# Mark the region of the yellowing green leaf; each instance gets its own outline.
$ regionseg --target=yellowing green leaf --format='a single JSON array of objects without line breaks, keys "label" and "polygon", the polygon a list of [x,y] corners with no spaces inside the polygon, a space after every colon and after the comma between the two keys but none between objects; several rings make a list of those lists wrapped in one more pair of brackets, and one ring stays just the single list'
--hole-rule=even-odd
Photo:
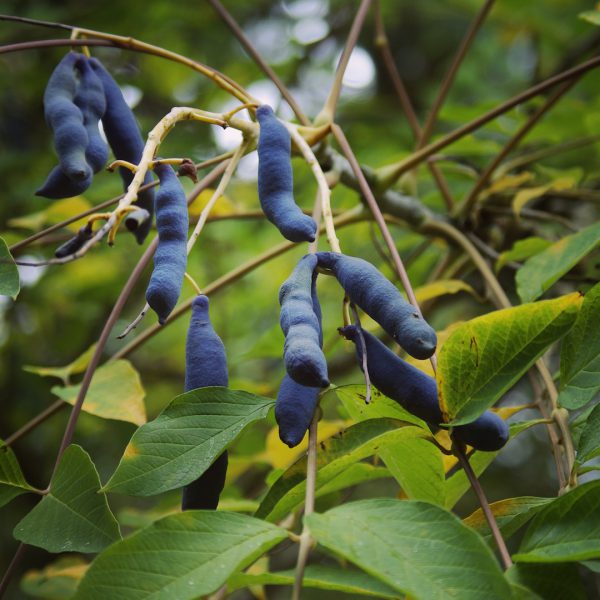
[{"label": "yellowing green leaf", "polygon": [[416,297],[419,304],[423,303],[437,297],[445,295],[454,294],[463,291],[469,293],[475,298],[479,298],[479,296],[471,286],[462,280],[451,279],[449,280],[440,280],[420,287],[415,290]]},{"label": "yellowing green leaf", "polygon": [[[211,211],[211,215],[216,216],[225,216],[233,214],[238,210],[236,206],[228,196],[222,194],[219,198]],[[206,189],[201,192],[190,206],[189,209],[189,213],[191,217],[198,217],[214,193],[214,189]]]},{"label": "yellowing green leaf", "polygon": [[596,222],[574,234],[568,235],[531,258],[517,271],[516,278],[517,290],[522,302],[531,302],[540,296],[600,243],[600,222]]},{"label": "yellowing green leaf", "polygon": [[83,372],[86,368],[96,348],[96,344],[93,344],[82,354],[69,364],[63,367],[48,367],[27,365],[23,367],[24,370],[41,376],[57,377],[67,384],[70,376],[76,374]]},{"label": "yellowing green leaf", "polygon": [[523,172],[516,175],[508,174],[494,181],[485,191],[484,196],[486,197],[503,191],[507,189],[511,189],[520,187],[523,184],[534,179],[534,174],[530,172]]},{"label": "yellowing green leaf", "polygon": [[495,270],[497,274],[509,261],[523,261],[539,253],[551,245],[550,241],[543,238],[533,236],[516,242],[510,250],[501,253],[496,261]]},{"label": "yellowing green leaf", "polygon": [[589,10],[591,11],[586,11],[579,13],[578,17],[594,25],[600,25],[600,10]]},{"label": "yellowing green leaf", "polygon": [[39,570],[35,569],[29,570],[23,576],[20,583],[21,591],[30,596],[55,600],[61,600],[69,598],[74,595],[76,588],[86,571],[89,565],[84,559],[76,555],[66,556],[61,557]]},{"label": "yellowing green leaf", "polygon": [[528,202],[543,195],[549,191],[559,191],[571,188],[577,183],[575,179],[570,177],[563,177],[545,185],[532,188],[523,189],[518,192],[513,199],[512,204],[513,210],[516,215],[519,216],[522,209]]},{"label": "yellowing green leaf", "polygon": [[[143,399],[145,394],[140,379],[139,375],[129,361],[123,360],[116,361],[107,363],[98,368],[93,377],[82,408],[86,412],[103,418],[119,420],[141,425],[146,422],[146,413]],[[61,399],[71,404],[75,403],[80,388],[79,384],[66,387],[54,386],[51,391]],[[78,367],[75,360],[76,368],[80,368],[81,362]]]},{"label": "yellowing green leaf", "polygon": [[[35,231],[41,229],[43,226],[56,224],[73,217],[91,208],[91,204],[81,196],[69,198],[54,201],[44,210],[21,217],[11,219],[7,222],[10,226],[28,229]],[[86,218],[74,222],[67,226],[70,231],[76,231],[86,223]]]},{"label": "yellowing green leaf", "polygon": [[441,406],[450,421],[459,424],[471,422],[497,401],[529,368],[546,350],[549,346],[565,334],[573,324],[583,299],[578,292],[552,300],[544,301],[492,312],[464,323],[455,329],[443,346],[439,355],[437,380]]}]

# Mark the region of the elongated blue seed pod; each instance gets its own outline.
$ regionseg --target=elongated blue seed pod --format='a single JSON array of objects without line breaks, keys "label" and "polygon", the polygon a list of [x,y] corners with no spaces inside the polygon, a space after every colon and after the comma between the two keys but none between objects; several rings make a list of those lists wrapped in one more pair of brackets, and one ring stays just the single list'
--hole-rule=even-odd
[{"label": "elongated blue seed pod", "polygon": [[88,135],[88,144],[85,151],[86,160],[95,174],[103,169],[108,159],[108,148],[99,131],[99,122],[106,110],[106,100],[102,82],[92,68],[87,58],[83,55],[77,63],[77,67],[80,73],[80,83],[73,101],[83,114],[83,123]]},{"label": "elongated blue seed pod", "polygon": [[280,440],[291,448],[297,446],[302,440],[311,423],[321,389],[317,387],[309,387],[299,384],[286,374],[281,383],[278,393],[275,406],[275,417],[278,424]]},{"label": "elongated blue seed pod", "polygon": [[[90,58],[89,63],[103,84],[106,101],[106,110],[102,119],[105,134],[116,158],[137,164],[141,158],[145,144],[141,134],[140,129],[133,113],[127,104],[118,85],[101,63],[95,58]],[[149,189],[139,193],[136,204],[148,211],[150,215],[154,215],[154,189]],[[142,244],[152,226],[152,218],[136,229],[134,234],[138,243]],[[134,176],[127,168],[119,168],[125,191],[126,190]],[[149,172],[145,175],[144,184],[148,184],[154,180]]]},{"label": "elongated blue seed pod", "polygon": [[88,135],[83,123],[83,115],[74,102],[78,83],[75,69],[75,65],[81,56],[70,51],[60,62],[54,70],[45,89],[43,101],[46,121],[53,130],[55,148],[58,155],[60,168],[69,178],[78,181],[87,179],[91,174],[91,170],[85,159],[85,150],[88,144]]},{"label": "elongated blue seed pod", "polygon": [[426,359],[434,354],[437,343],[436,333],[419,314],[412,305],[406,302],[396,287],[372,264],[362,259],[332,252],[317,252],[319,266],[331,270],[351,300],[382,326],[385,331],[409,354],[418,359]]},{"label": "elongated blue seed pod", "polygon": [[261,105],[256,112],[256,117],[260,125],[260,129],[257,150],[259,163],[258,170],[258,194],[262,209],[268,220],[274,224],[285,238],[293,242],[314,241],[317,227],[315,221],[309,216],[304,214],[296,204],[293,195],[293,174],[291,164],[291,145],[290,134],[282,123],[278,121],[271,107],[267,105]]},{"label": "elongated blue seed pod", "polygon": [[63,172],[59,166],[55,166],[51,171],[43,185],[35,193],[35,195],[53,199],[69,198],[81,194],[88,189],[92,182],[92,177],[91,170],[88,177],[82,180],[72,180]]},{"label": "elongated blue seed pod", "polygon": [[93,233],[86,225],[80,228],[75,236],[68,240],[56,249],[54,254],[56,258],[63,258],[74,253],[82,247],[92,237]]},{"label": "elongated blue seed pod", "polygon": [[[375,387],[385,395],[401,404],[407,411],[435,426],[443,425],[443,418],[438,399],[436,380],[400,358],[369,332],[362,330],[367,352],[367,366],[370,380]],[[453,427],[455,438],[472,446],[477,450],[488,451],[497,451],[505,445],[509,437],[508,426],[500,417],[488,410],[470,424]],[[356,344],[358,361],[362,369],[362,344],[355,325],[350,325],[339,330],[342,335]]]},{"label": "elongated blue seed pod", "polygon": [[[290,276],[282,285],[279,291],[279,301],[281,306],[280,323],[283,332],[286,337],[284,347],[284,360],[287,372],[296,382],[309,387],[325,387],[329,385],[326,360],[320,346],[321,342],[321,326],[313,304],[313,276],[317,261],[315,254],[308,254],[301,259]],[[320,306],[318,310],[320,315]]]},{"label": "elongated blue seed pod", "polygon": [[187,235],[189,223],[186,196],[180,182],[171,166],[166,164],[159,164],[154,168],[160,182],[160,186],[156,196],[156,219],[158,235],[158,244],[154,257],[154,268],[146,292],[146,299],[151,308],[157,313],[159,322],[163,324],[177,303],[180,294],[187,263]]},{"label": "elongated blue seed pod", "polygon": [[[204,295],[198,295],[192,303],[192,313],[186,341],[186,356],[185,391],[211,386],[228,386],[228,372],[225,348],[220,338],[212,326],[209,316],[209,299]],[[182,510],[195,509],[216,509],[220,494],[224,486],[228,462],[228,454],[225,450],[199,478],[183,487],[182,494]]]}]

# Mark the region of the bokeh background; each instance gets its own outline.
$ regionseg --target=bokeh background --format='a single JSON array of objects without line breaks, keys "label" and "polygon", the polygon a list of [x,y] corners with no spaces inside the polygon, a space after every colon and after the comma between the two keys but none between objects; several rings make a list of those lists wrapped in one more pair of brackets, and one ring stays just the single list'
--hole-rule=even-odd
[{"label": "bokeh background", "polygon": [[[24,370],[24,365],[63,366],[94,344],[117,295],[143,249],[124,231],[114,247],[99,246],[84,259],[58,268],[21,268],[22,290],[17,302],[0,297],[0,437],[4,439],[56,400],[50,389],[61,381]],[[600,50],[600,30],[577,16],[593,6],[585,0],[529,2],[502,0],[494,7],[462,67],[442,111],[435,135],[447,132],[533,84],[594,55]],[[44,122],[42,96],[49,74],[67,49],[53,48],[0,55],[0,230],[9,245],[81,208],[121,193],[119,176],[101,172],[86,195],[58,210],[49,211],[50,201],[33,195],[55,162],[50,131]],[[2,13],[65,23],[133,37],[191,57],[226,73],[263,101],[272,104],[283,118],[293,119],[289,109],[207,2],[130,1],[116,4],[96,0],[53,2],[3,1]],[[358,3],[334,0],[224,1],[257,48],[290,88],[305,112],[313,118],[320,110]],[[211,301],[212,321],[227,347],[231,386],[274,397],[283,372],[281,357],[283,338],[278,325],[277,289],[306,249],[299,246],[217,293]],[[472,0],[381,1],[381,8],[393,55],[421,120],[426,115],[450,61],[480,3]],[[399,160],[414,148],[413,137],[376,51],[373,20],[369,17],[349,66],[337,116],[362,163],[376,167]],[[212,111],[228,110],[237,104],[208,80],[183,66],[155,57],[116,49],[92,48],[121,85],[145,133],[173,106],[189,105]],[[556,494],[557,483],[545,430],[536,427],[510,443],[481,479],[491,501],[521,495],[544,496]],[[257,219],[218,221],[207,226],[190,258],[189,272],[203,286],[282,240],[269,223]],[[149,419],[183,390],[184,349],[187,318],[183,316],[128,357],[140,374]],[[595,135],[600,131],[599,74],[591,71],[528,136],[524,149],[535,150]],[[474,174],[490,160],[540,100],[516,109],[448,148],[443,170],[457,199],[471,187]],[[230,499],[257,498],[272,470],[294,459],[271,434],[271,423],[252,427],[236,444],[237,474],[224,495]],[[74,440],[90,453],[104,482],[114,469],[135,427],[82,413]],[[45,488],[69,413],[65,408],[18,441],[14,447],[28,481]],[[325,345],[334,384],[362,383],[351,349],[341,341],[335,329],[341,324],[341,294],[334,281],[321,279],[320,294],[324,312]],[[161,149],[161,155],[188,157],[197,163],[234,147],[240,134],[197,123],[183,123],[175,129]],[[424,284],[448,251],[447,244],[396,226],[394,235],[415,287]],[[593,143],[539,163],[555,175],[573,174],[591,190],[598,186],[598,146]],[[426,316],[438,330],[490,310],[490,304],[463,292],[427,303]],[[374,261],[393,279],[393,273],[381,254],[382,240],[369,223],[359,223],[338,232],[343,250]],[[258,208],[255,154],[245,157],[221,207],[224,213]],[[0,570],[4,571],[16,548],[11,529],[35,504],[35,497],[25,495],[3,508],[0,520]],[[176,493],[164,498],[143,500],[111,496],[111,507],[129,526],[146,516],[146,510],[176,505]],[[401,179],[399,190],[415,195],[432,210],[443,212],[445,207],[426,169]],[[559,211],[580,227],[596,220],[597,195],[587,202],[543,199],[536,208]],[[64,31],[0,20],[0,44],[64,37]],[[390,479],[323,498],[321,508],[352,498],[399,494],[397,484]],[[312,205],[316,187],[305,164],[294,160],[296,200],[307,209]],[[23,261],[47,258],[70,233],[64,230],[18,254]],[[149,268],[131,297],[114,331],[119,333],[142,307]],[[555,293],[587,288],[598,279],[597,255],[573,281],[561,284]],[[512,245],[510,221],[490,217],[486,233],[500,248]],[[358,203],[357,194],[340,186],[332,194],[335,211]],[[47,565],[52,556],[31,548],[19,572]],[[523,380],[502,402],[522,405],[530,401],[530,386]],[[325,420],[342,420],[347,416],[331,394],[323,404]],[[554,240],[565,233],[555,223],[537,223],[530,230]],[[279,569],[293,566],[294,551],[283,547],[273,559]],[[455,509],[461,517],[471,513],[477,502],[469,492]],[[461,275],[477,292],[485,291],[479,275],[466,268]],[[503,269],[499,278],[514,300],[514,270]],[[106,351],[107,358],[125,344],[112,335]],[[16,576],[8,597],[24,598]],[[311,590],[311,598],[337,598],[339,594]],[[588,574],[589,593],[600,593],[598,586]],[[286,597],[286,590],[274,590],[268,597]],[[183,297],[189,298],[194,291],[184,283]],[[155,321],[149,314],[142,328]]]}]

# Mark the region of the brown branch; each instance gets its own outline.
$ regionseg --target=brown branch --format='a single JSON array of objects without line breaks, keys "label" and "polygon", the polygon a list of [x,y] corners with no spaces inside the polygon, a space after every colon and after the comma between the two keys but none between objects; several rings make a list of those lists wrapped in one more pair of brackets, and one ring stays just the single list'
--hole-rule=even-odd
[{"label": "brown branch", "polygon": [[3,597],[14,574],[20,563],[27,548],[27,547],[24,543],[20,543],[0,583],[0,598]]},{"label": "brown branch", "polygon": [[481,507],[498,549],[505,570],[511,567],[513,564],[505,542],[499,529],[493,513],[480,483],[461,447],[455,442],[453,446],[454,453],[460,462],[462,467],[465,472],[470,483],[478,498]]},{"label": "brown branch", "polygon": [[240,43],[261,70],[271,79],[295,114],[301,124],[307,126],[311,125],[310,121],[306,116],[288,89],[275,72],[264,60],[252,43],[244,33],[241,28],[232,16],[218,0],[209,0],[210,4],[229,28]]},{"label": "brown branch", "polygon": [[390,186],[404,173],[410,170],[437,152],[485,125],[497,117],[507,112],[516,106],[532,98],[561,83],[580,76],[590,70],[600,66],[600,56],[596,56],[588,61],[548,79],[524,91],[500,104],[486,113],[465,124],[428,145],[416,151],[410,156],[397,163],[383,167],[377,171],[378,187],[385,189]]}]

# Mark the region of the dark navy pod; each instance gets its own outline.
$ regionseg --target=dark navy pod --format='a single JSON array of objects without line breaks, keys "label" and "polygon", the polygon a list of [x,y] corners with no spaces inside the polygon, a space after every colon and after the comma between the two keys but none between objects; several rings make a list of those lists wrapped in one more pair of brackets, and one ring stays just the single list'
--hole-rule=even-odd
[{"label": "dark navy pod", "polygon": [[314,241],[317,227],[315,221],[309,216],[304,214],[296,204],[293,195],[293,175],[291,163],[291,142],[290,135],[285,127],[276,117],[271,107],[267,105],[261,105],[256,112],[256,117],[260,125],[260,129],[257,150],[259,163],[258,170],[258,194],[262,209],[268,220],[274,224],[285,238],[293,242]]},{"label": "dark navy pod", "polygon": [[[313,299],[313,278],[317,260],[314,254],[308,254],[301,259],[290,276],[282,285],[279,291],[279,301],[281,306],[280,323],[283,332],[286,337],[284,347],[284,360],[287,372],[296,382],[309,387],[327,387],[329,383],[326,360],[321,348],[321,328],[319,319],[315,311]],[[320,307],[317,308],[320,316]]]},{"label": "dark navy pod", "polygon": [[51,171],[43,185],[34,193],[36,195],[52,199],[57,199],[68,198],[79,195],[88,189],[92,182],[92,175],[90,171],[89,176],[82,180],[72,180],[63,172],[59,166],[55,166]]},{"label": "dark navy pod", "polygon": [[418,359],[426,359],[434,354],[437,343],[436,333],[419,314],[412,305],[406,302],[396,287],[372,264],[362,259],[332,252],[317,252],[318,265],[332,271],[350,299],[377,322],[408,354]]},{"label": "dark navy pod", "polygon": [[317,387],[309,387],[299,384],[286,374],[281,383],[278,393],[275,406],[275,417],[278,424],[280,440],[291,448],[297,446],[302,440],[311,423],[321,389]]},{"label": "dark navy pod", "polygon": [[86,226],[80,228],[75,236],[68,240],[56,249],[54,254],[56,258],[63,258],[74,253],[82,247],[86,242],[90,240],[93,234],[92,230]]},{"label": "dark navy pod", "polygon": [[[105,134],[116,158],[138,164],[143,152],[145,144],[141,134],[140,129],[133,113],[125,101],[118,85],[101,63],[95,58],[90,58],[89,63],[103,84],[106,101],[106,110],[102,119]],[[154,211],[154,189],[150,189],[139,192],[136,204],[153,215]],[[142,244],[152,226],[152,218],[136,229],[134,234],[138,243]],[[133,174],[128,169],[121,167],[119,171],[126,191],[133,178]],[[148,171],[143,183],[147,184],[153,181],[152,175]]]},{"label": "dark navy pod", "polygon": [[[185,391],[211,386],[228,387],[228,372],[225,348],[220,338],[212,326],[209,316],[209,298],[204,295],[198,295],[192,303],[192,312],[186,340],[186,356]],[[182,496],[182,510],[195,509],[216,509],[220,494],[224,486],[228,462],[228,454],[225,450],[215,461],[199,478],[183,487]]]},{"label": "dark navy pod", "polygon": [[[369,332],[362,330],[367,352],[367,366],[370,380],[374,386],[386,396],[396,401],[410,413],[437,427],[443,424],[443,418],[438,399],[436,380],[400,358]],[[508,427],[502,419],[490,411],[486,411],[478,419],[471,423],[454,427],[453,432],[457,439],[472,446],[478,450],[489,451],[499,450],[508,442],[509,432]],[[359,364],[362,369],[362,345],[355,324],[338,329],[346,339],[352,340],[355,344]]]},{"label": "dark navy pod", "polygon": [[103,85],[101,81],[90,65],[87,57],[83,56],[77,63],[77,67],[80,73],[80,81],[74,101],[83,115],[83,123],[88,135],[88,144],[85,151],[86,160],[95,174],[103,169],[108,159],[108,148],[100,133],[98,125],[106,110],[106,100]]},{"label": "dark navy pod", "polygon": [[49,80],[44,93],[44,113],[47,122],[53,131],[55,148],[59,158],[60,169],[71,179],[78,181],[87,179],[91,174],[91,170],[85,159],[85,150],[88,144],[88,135],[83,123],[83,115],[74,102],[78,83],[75,69],[75,65],[81,56],[70,51],[60,62],[54,70]]},{"label": "dark navy pod", "polygon": [[146,292],[146,299],[151,308],[157,313],[159,322],[163,324],[175,306],[179,298],[187,263],[187,235],[189,223],[186,196],[180,182],[171,166],[166,164],[157,164],[155,170],[160,182],[160,186],[156,196],[156,219],[158,235],[158,244],[154,257],[154,268]]}]

